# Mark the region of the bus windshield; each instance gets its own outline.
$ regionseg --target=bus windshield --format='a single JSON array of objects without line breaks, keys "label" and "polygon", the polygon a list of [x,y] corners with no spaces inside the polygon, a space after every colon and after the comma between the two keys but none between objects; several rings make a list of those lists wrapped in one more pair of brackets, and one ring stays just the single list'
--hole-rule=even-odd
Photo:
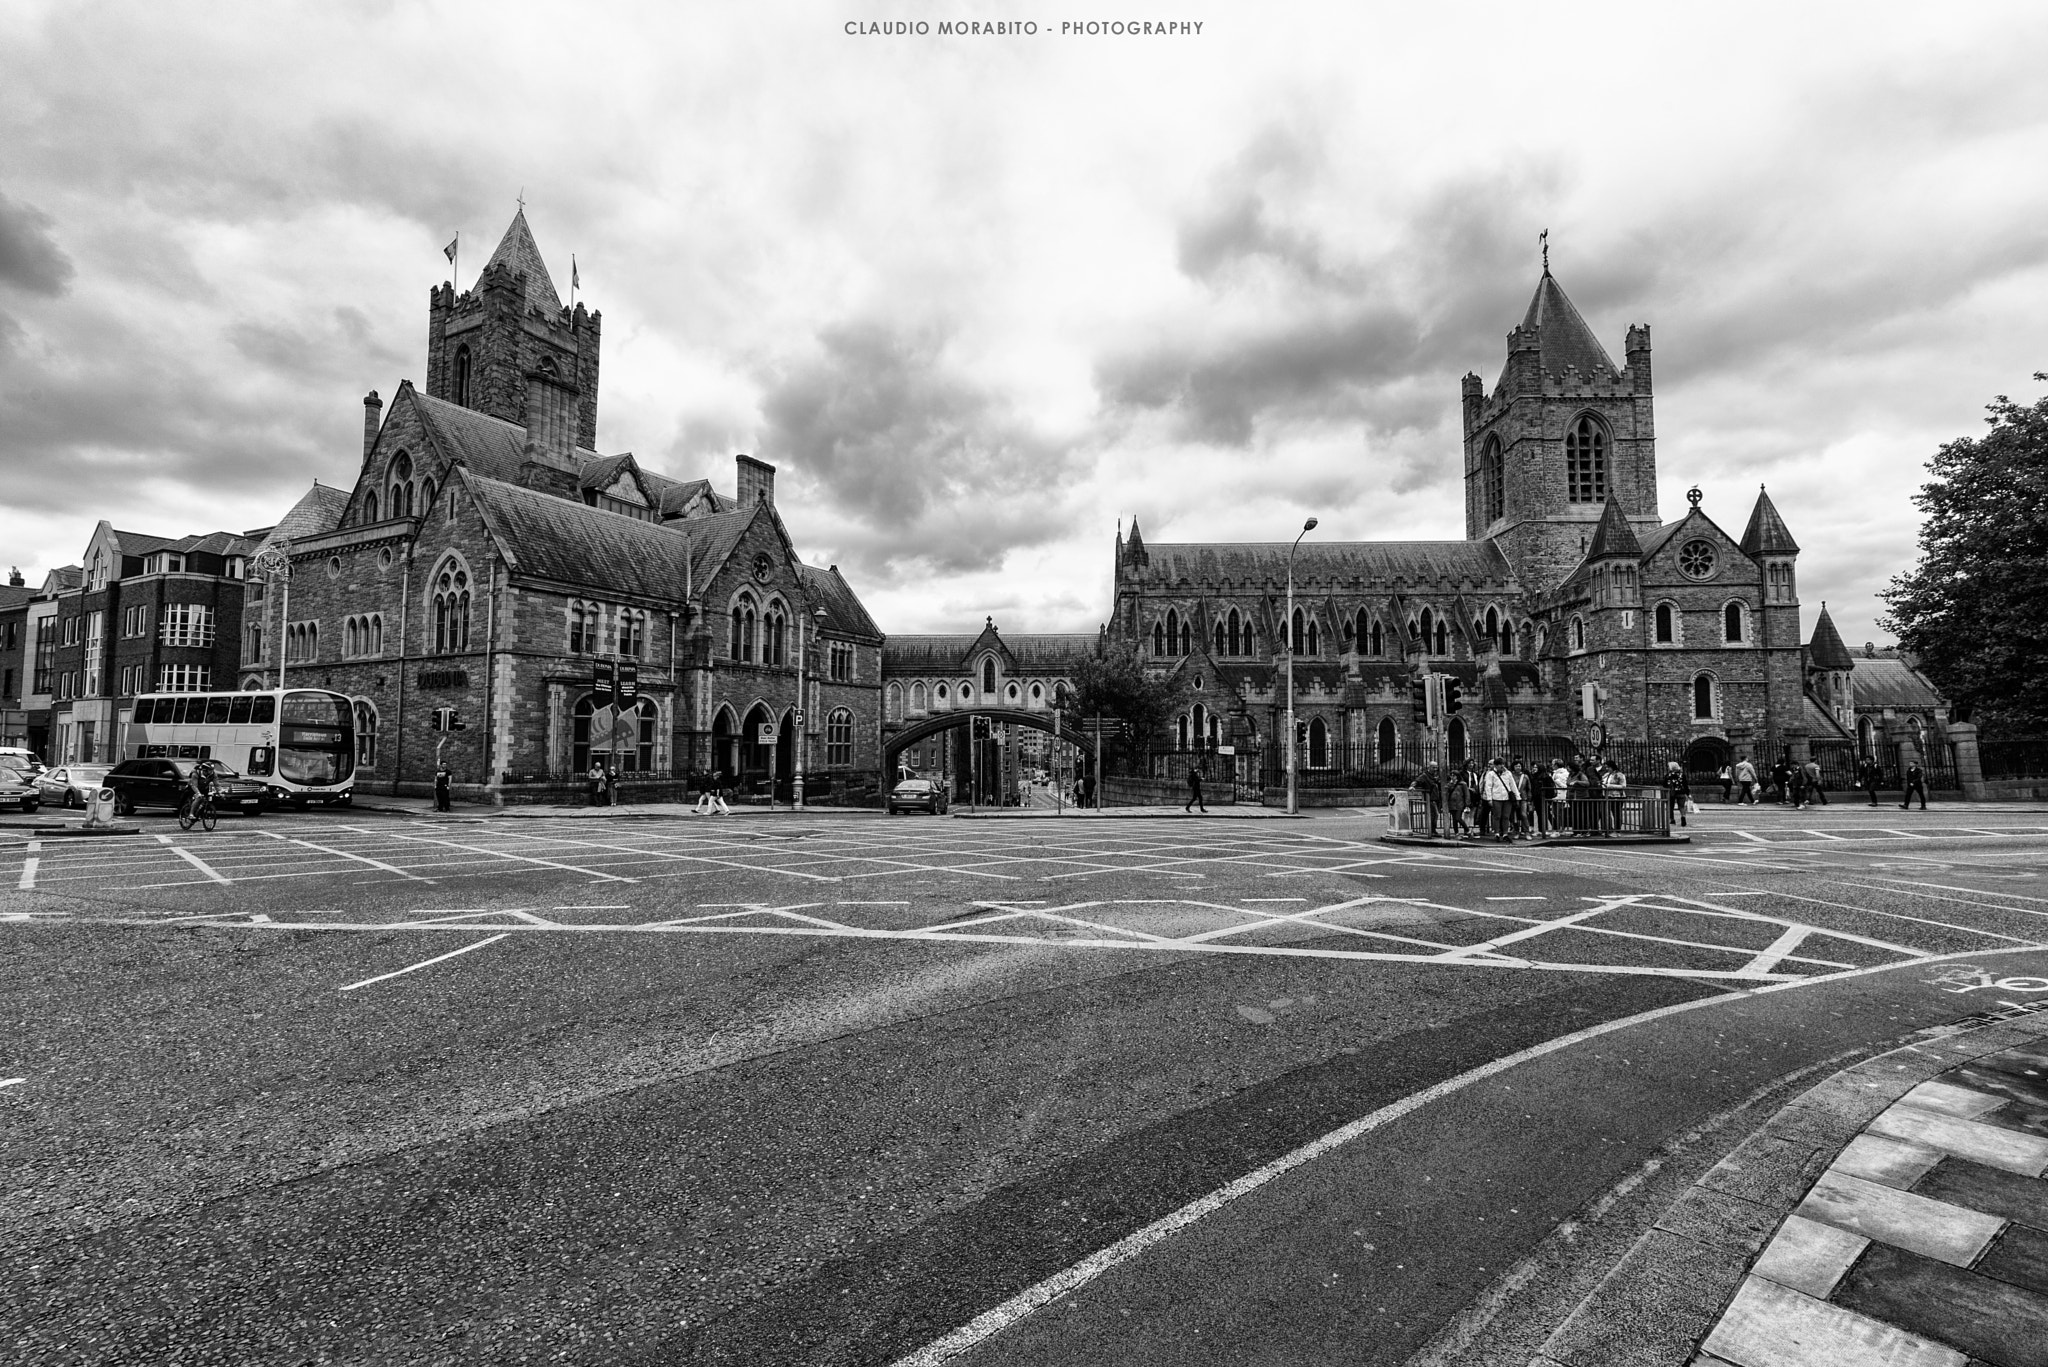
[{"label": "bus windshield", "polygon": [[295,692],[285,695],[281,709],[278,766],[280,776],[289,781],[316,786],[334,785],[347,780],[353,772],[354,752],[352,720],[346,699],[335,695],[309,692]]}]

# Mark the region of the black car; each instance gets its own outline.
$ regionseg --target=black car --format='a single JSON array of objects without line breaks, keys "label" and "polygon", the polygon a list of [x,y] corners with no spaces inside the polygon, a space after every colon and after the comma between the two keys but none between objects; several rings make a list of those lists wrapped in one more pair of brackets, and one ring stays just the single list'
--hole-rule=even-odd
[{"label": "black car", "polygon": [[251,815],[264,809],[265,785],[245,778],[218,762],[153,758],[125,760],[109,771],[102,783],[114,791],[116,812],[126,816],[145,806],[177,811],[189,797],[188,779],[195,764],[208,763],[213,773],[212,804],[218,812],[240,811]]},{"label": "black car", "polygon": [[935,815],[945,815],[948,805],[947,795],[942,784],[926,779],[911,778],[898,783],[887,798],[887,812],[892,815],[900,811],[922,810]]}]

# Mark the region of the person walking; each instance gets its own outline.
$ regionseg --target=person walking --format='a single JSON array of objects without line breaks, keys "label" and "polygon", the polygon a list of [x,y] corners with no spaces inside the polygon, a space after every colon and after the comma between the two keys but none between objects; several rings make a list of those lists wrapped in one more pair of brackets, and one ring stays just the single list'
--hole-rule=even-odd
[{"label": "person walking", "polygon": [[1602,761],[1601,787],[1604,797],[1602,817],[1602,834],[1620,831],[1623,790],[1627,782],[1625,773],[1612,761]]},{"label": "person walking", "polygon": [[1795,810],[1806,807],[1806,772],[1803,764],[1794,764],[1789,769],[1787,781],[1787,796]]},{"label": "person walking", "polygon": [[1868,806],[1877,807],[1881,805],[1878,794],[1882,779],[1882,767],[1875,758],[1868,758],[1861,762],[1861,786],[1867,790],[1869,798]]},{"label": "person walking", "polygon": [[1446,788],[1445,805],[1449,820],[1448,834],[1453,838],[1460,836],[1471,839],[1474,834],[1466,816],[1472,799],[1472,788],[1469,774],[1460,766],[1450,774]]},{"label": "person walking", "polygon": [[1754,765],[1745,753],[1739,756],[1733,770],[1734,781],[1739,789],[1735,801],[1737,805],[1757,805],[1756,789],[1757,785],[1757,773]]},{"label": "person walking", "polygon": [[1927,797],[1923,770],[1917,759],[1907,767],[1901,811],[1909,809],[1913,795],[1917,792],[1920,798],[1921,810],[1927,810]]},{"label": "person walking", "polygon": [[1669,818],[1674,819],[1679,826],[1689,826],[1686,810],[1690,797],[1690,787],[1689,780],[1680,761],[1672,760],[1668,762],[1664,781],[1669,805]]},{"label": "person walking", "polygon": [[1822,770],[1817,758],[1809,758],[1805,766],[1807,799],[1810,805],[1831,805],[1826,794]]},{"label": "person walking", "polygon": [[612,806],[620,805],[619,791],[620,787],[620,771],[614,763],[607,767],[605,776],[606,796],[606,806]]},{"label": "person walking", "polygon": [[1718,769],[1717,778],[1720,783],[1722,791],[1721,801],[1727,805],[1731,800],[1731,795],[1734,783],[1733,771],[1730,765],[1725,763]]},{"label": "person walking", "polygon": [[1191,813],[1195,807],[1200,807],[1202,813],[1206,815],[1206,807],[1203,802],[1202,781],[1202,774],[1199,766],[1191,763],[1187,771],[1187,782],[1189,790],[1188,802],[1184,806],[1184,813]]},{"label": "person walking", "polygon": [[1534,765],[1531,777],[1531,804],[1535,830],[1538,837],[1549,834],[1554,823],[1552,819],[1555,794],[1554,772],[1550,767],[1539,761]]},{"label": "person walking", "polygon": [[451,788],[452,776],[444,762],[438,765],[434,778],[435,810],[439,812],[448,812],[452,811],[451,800]]},{"label": "person walking", "polygon": [[586,775],[587,787],[587,804],[594,807],[600,805],[604,774],[603,762],[594,759]]},{"label": "person walking", "polygon": [[1496,757],[1483,779],[1483,798],[1487,805],[1490,835],[1496,842],[1505,843],[1511,841],[1512,807],[1516,799],[1516,791],[1503,759]]}]

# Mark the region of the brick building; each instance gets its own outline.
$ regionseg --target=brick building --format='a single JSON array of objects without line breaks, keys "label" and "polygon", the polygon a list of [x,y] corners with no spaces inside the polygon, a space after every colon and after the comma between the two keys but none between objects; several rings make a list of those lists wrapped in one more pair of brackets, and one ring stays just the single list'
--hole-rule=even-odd
[{"label": "brick building", "polygon": [[[1667,524],[1659,519],[1651,345],[1648,327],[1626,329],[1623,366],[1616,366],[1546,266],[1493,389],[1469,373],[1462,382],[1466,538],[1453,542],[1257,543],[1147,544],[1136,521],[1116,542],[1111,629],[1184,685],[1188,704],[1166,746],[1269,745],[1282,729],[1284,651],[1293,638],[1297,721],[1307,733],[1300,761],[1312,768],[1404,768],[1419,759],[1588,746],[1592,709],[1610,741],[1642,743],[1706,768],[1739,747],[1775,748],[1850,732],[1842,671],[1814,665],[1801,637],[1796,542],[1768,495],[1760,491],[1739,537],[1719,526],[1692,489],[1686,514]],[[1427,672],[1457,680],[1462,708],[1433,736],[1416,721],[1413,684]],[[1290,553],[1296,603],[1290,620],[1284,603]]]},{"label": "brick building", "polygon": [[[556,795],[597,757],[618,765],[632,788],[672,795],[691,777],[722,769],[748,791],[789,795],[801,767],[809,800],[837,800],[878,773],[882,635],[841,574],[802,563],[774,504],[774,466],[739,455],[733,494],[644,470],[633,456],[594,451],[601,314],[562,306],[521,211],[471,291],[430,290],[426,392],[401,382],[387,413],[375,393],[366,397],[362,460],[345,498],[272,541],[291,570],[266,589],[259,678],[274,672],[281,649],[290,680],[333,688],[354,698],[361,753],[357,781],[381,791],[427,791],[440,757],[463,789],[514,799]],[[598,663],[629,665],[637,677],[634,698],[609,705],[594,683]],[[436,717],[459,719],[462,730],[436,731]]]},{"label": "brick building", "polygon": [[0,642],[14,641],[0,670],[0,684],[10,690],[0,704],[1,727],[51,763],[111,762],[120,758],[134,698],[148,692],[226,690],[235,687],[247,562],[263,529],[250,533],[217,532],[176,538],[119,530],[101,520],[88,543],[82,565],[51,570],[40,587],[1,615]]},{"label": "brick building", "polygon": [[18,567],[10,570],[6,584],[0,586],[0,747],[27,748],[29,742],[28,713],[22,702],[28,683],[25,646],[27,634],[27,605],[33,595]]}]

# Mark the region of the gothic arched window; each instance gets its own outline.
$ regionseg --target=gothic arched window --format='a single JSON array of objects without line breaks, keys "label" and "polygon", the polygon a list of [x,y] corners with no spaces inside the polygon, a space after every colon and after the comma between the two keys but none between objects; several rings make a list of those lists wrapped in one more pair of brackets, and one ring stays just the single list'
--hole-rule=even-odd
[{"label": "gothic arched window", "polygon": [[1504,618],[1501,623],[1499,642],[1501,654],[1510,655],[1514,654],[1516,649],[1515,630],[1511,621]]},{"label": "gothic arched window", "polygon": [[1420,648],[1423,653],[1430,653],[1432,649],[1434,618],[1432,612],[1426,607],[1421,614],[1420,623]]},{"label": "gothic arched window", "polygon": [[1241,653],[1249,653],[1240,651],[1241,629],[1241,620],[1237,609],[1233,608],[1229,611],[1227,632],[1228,654],[1235,656]]},{"label": "gothic arched window", "polygon": [[1312,768],[1323,768],[1329,765],[1329,737],[1328,728],[1322,718],[1318,717],[1311,720],[1308,730],[1308,748],[1307,765]]},{"label": "gothic arched window", "polygon": [[1591,415],[1582,415],[1566,433],[1566,459],[1569,501],[1576,503],[1600,503],[1607,497],[1607,438],[1604,430]]},{"label": "gothic arched window", "polygon": [[1180,630],[1178,653],[1183,656],[1190,654],[1192,641],[1190,621],[1183,621]]},{"label": "gothic arched window", "polygon": [[390,483],[387,504],[391,516],[395,518],[413,516],[413,465],[407,452],[401,450],[394,459],[390,468]]},{"label": "gothic arched window", "polygon": [[1166,642],[1165,629],[1161,623],[1155,622],[1153,630],[1153,652],[1156,657],[1164,656],[1166,652]]},{"label": "gothic arched window", "polygon": [[1383,765],[1390,765],[1397,760],[1397,733],[1395,724],[1392,718],[1383,717],[1377,726],[1376,745],[1376,761]]},{"label": "gothic arched window", "polygon": [[458,562],[451,560],[443,563],[433,582],[434,653],[451,653],[467,650],[469,645],[470,585],[467,569]]},{"label": "gothic arched window", "polygon": [[1440,618],[1435,625],[1435,653],[1440,656],[1449,654],[1447,627],[1446,623]]},{"label": "gothic arched window", "polygon": [[1489,524],[1504,518],[1504,461],[1498,437],[1489,435],[1482,458],[1482,521]]},{"label": "gothic arched window", "polygon": [[1575,616],[1571,620],[1571,648],[1575,650],[1585,650],[1585,630],[1583,618]]},{"label": "gothic arched window", "polygon": [[459,347],[455,355],[452,393],[453,403],[467,407],[470,403],[471,369],[472,364],[470,349],[464,345]]},{"label": "gothic arched window", "polygon": [[1291,653],[1299,654],[1303,651],[1304,637],[1304,614],[1299,608],[1293,612],[1289,649]]},{"label": "gothic arched window", "polygon": [[1712,720],[1716,717],[1715,698],[1715,682],[1712,675],[1703,672],[1693,678],[1693,715],[1696,720]]},{"label": "gothic arched window", "polygon": [[1724,640],[1729,644],[1742,643],[1745,639],[1743,606],[1738,602],[1730,602],[1724,606]]},{"label": "gothic arched window", "polygon": [[365,513],[364,522],[373,523],[379,520],[379,499],[377,493],[373,490],[367,494],[365,504]]},{"label": "gothic arched window", "polygon": [[1224,624],[1220,621],[1216,621],[1213,626],[1212,634],[1213,646],[1213,653],[1218,656],[1225,655],[1225,631]]},{"label": "gothic arched window", "polygon": [[780,601],[770,604],[765,613],[763,621],[763,664],[779,665],[787,664],[787,619]]},{"label": "gothic arched window", "polygon": [[1312,618],[1307,624],[1307,644],[1306,653],[1312,656],[1320,655],[1319,629],[1317,624]]},{"label": "gothic arched window", "polygon": [[994,695],[997,688],[997,670],[995,660],[991,657],[984,660],[982,672],[982,690],[985,694]]},{"label": "gothic arched window", "polygon": [[1383,641],[1381,627],[1376,619],[1371,623],[1370,636],[1370,644],[1371,654],[1377,657],[1383,654]]}]

